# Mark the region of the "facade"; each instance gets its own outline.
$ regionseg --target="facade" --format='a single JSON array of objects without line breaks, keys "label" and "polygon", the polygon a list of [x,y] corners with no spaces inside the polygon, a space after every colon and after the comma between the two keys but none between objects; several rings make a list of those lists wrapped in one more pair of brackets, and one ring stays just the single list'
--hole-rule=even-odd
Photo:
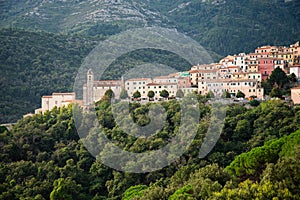
[{"label": "facade", "polygon": [[55,107],[61,107],[66,106],[72,103],[76,103],[75,93],[53,93],[52,95],[48,96],[43,96],[42,99],[42,104],[41,108],[35,110],[35,114],[44,113],[47,111],[51,110]]},{"label": "facade", "polygon": [[132,97],[135,92],[138,91],[142,94],[140,95],[146,98],[147,96],[147,90],[146,86],[147,84],[152,82],[152,79],[150,78],[135,78],[133,79],[129,79],[125,81],[125,89],[127,92],[129,97]]},{"label": "facade", "polygon": [[294,73],[299,80],[300,78],[300,64],[298,65],[292,65],[294,66],[290,67],[290,71],[289,72],[290,74]]},{"label": "facade", "polygon": [[291,98],[294,104],[300,104],[300,87],[293,87],[295,88],[291,88]]},{"label": "facade", "polygon": [[110,89],[114,92],[115,98],[119,99],[122,88],[124,84],[123,85],[123,80],[105,80],[95,81],[94,79],[94,75],[91,69],[87,71],[87,80],[86,84],[83,85],[83,104],[84,106],[88,106],[93,105],[93,103],[100,100],[104,95],[106,91]]},{"label": "facade", "polygon": [[272,58],[259,58],[258,61],[258,69],[259,73],[263,74],[262,75],[262,79],[265,80],[270,76],[274,69],[274,60],[276,59]]}]

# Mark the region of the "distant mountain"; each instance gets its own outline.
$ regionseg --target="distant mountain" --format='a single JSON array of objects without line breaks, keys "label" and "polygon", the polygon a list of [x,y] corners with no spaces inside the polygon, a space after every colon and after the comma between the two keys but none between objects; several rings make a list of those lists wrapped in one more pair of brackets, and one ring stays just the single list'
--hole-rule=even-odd
[{"label": "distant mountain", "polygon": [[268,44],[283,45],[292,43],[300,38],[300,1],[296,0],[175,0],[103,0],[101,1],[95,0],[11,0],[0,1],[0,27],[19,27],[32,30],[42,30],[55,33],[74,34],[81,34],[93,36],[100,35],[111,35],[133,27],[153,26],[174,27],[192,37],[205,47],[221,55],[252,51],[257,46]]},{"label": "distant mountain", "polygon": [[233,54],[240,52],[248,52],[253,51],[256,47],[267,44],[282,45],[286,45],[294,42],[300,39],[300,1],[296,0],[206,0],[183,0],[174,2],[170,0],[148,0],[161,13],[168,17],[169,20],[176,23],[178,30],[185,33],[200,42],[203,46],[212,50],[221,55]]},{"label": "distant mountain", "polygon": [[128,28],[135,27],[159,25],[170,23],[168,22],[166,17],[157,12],[153,11],[150,7],[140,1],[134,0],[64,0],[13,0],[1,2],[1,21],[0,25],[4,27],[9,27],[9,26],[26,28],[27,29],[38,29],[56,33],[61,32],[65,33],[86,31],[98,24],[113,24]]}]

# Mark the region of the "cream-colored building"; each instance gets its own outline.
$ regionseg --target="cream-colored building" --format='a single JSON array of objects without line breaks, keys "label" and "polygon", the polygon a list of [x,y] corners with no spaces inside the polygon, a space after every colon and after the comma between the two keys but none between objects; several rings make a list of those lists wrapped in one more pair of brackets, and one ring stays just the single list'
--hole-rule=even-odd
[{"label": "cream-colored building", "polygon": [[238,91],[240,91],[244,93],[246,98],[253,96],[255,96],[258,98],[263,98],[264,91],[260,84],[255,80],[250,80],[252,79],[246,80],[234,80],[218,79],[216,80],[208,80],[201,82],[199,82],[198,88],[198,92],[203,95],[207,94],[209,91],[213,92],[216,96],[220,96],[226,91],[233,95],[234,96],[236,95]]},{"label": "cream-colored building", "polygon": [[147,97],[147,90],[146,86],[147,84],[152,82],[152,79],[150,78],[133,78],[125,81],[125,89],[127,92],[129,97],[132,97],[135,92],[138,91],[140,92],[142,97]]},{"label": "cream-colored building", "polygon": [[44,96],[42,97],[42,101],[41,108],[35,110],[35,114],[44,113],[47,111],[51,110],[55,107],[61,107],[69,105],[71,103],[75,103],[76,101],[76,97],[75,93],[53,93],[52,95],[48,96]]},{"label": "cream-colored building", "polygon": [[154,98],[157,100],[163,98],[160,95],[161,91],[165,90],[168,91],[169,95],[169,97],[176,97],[176,95],[178,88],[178,84],[176,83],[150,83],[146,85],[147,90],[146,91],[146,95],[144,96],[142,93],[142,98],[144,97],[148,98],[147,97],[147,95],[149,91],[153,91],[155,95]]},{"label": "cream-colored building", "polygon": [[291,98],[294,104],[300,104],[300,86],[292,88],[291,89]]},{"label": "cream-colored building", "polygon": [[110,89],[114,92],[115,99],[119,99],[122,88],[123,86],[124,88],[123,80],[103,80],[95,81],[93,72],[90,68],[87,73],[87,80],[86,84],[83,85],[83,105],[85,106],[89,106],[94,104],[94,102],[99,101],[104,96],[106,91]]}]

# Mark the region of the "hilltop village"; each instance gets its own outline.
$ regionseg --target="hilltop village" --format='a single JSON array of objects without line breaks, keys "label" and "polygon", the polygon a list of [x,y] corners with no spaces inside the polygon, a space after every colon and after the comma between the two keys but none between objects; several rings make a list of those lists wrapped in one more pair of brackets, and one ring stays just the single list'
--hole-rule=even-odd
[{"label": "hilltop village", "polygon": [[[255,98],[260,100],[264,99],[264,89],[262,86],[262,82],[267,80],[268,78],[276,68],[282,69],[287,75],[294,74],[297,79],[300,79],[300,50],[299,41],[287,47],[283,46],[264,46],[256,48],[254,52],[248,54],[244,53],[240,53],[236,55],[230,55],[220,60],[218,63],[204,64],[194,66],[188,71],[182,72],[151,78],[136,78],[125,80],[95,80],[93,70],[87,70],[87,80],[83,87],[83,100],[76,100],[75,93],[54,93],[49,96],[42,96],[42,107],[35,110],[35,113],[45,112],[46,110],[50,110],[56,106],[58,107],[74,103],[78,103],[83,106],[90,106],[102,98],[107,90],[113,91],[115,99],[121,99],[125,92],[128,99],[141,100],[149,100],[157,101],[168,98],[175,98],[182,94],[184,95],[191,92],[196,92],[202,95],[206,95],[210,93],[219,98],[223,93],[228,93],[234,98],[239,92],[244,94],[244,98]],[[291,88],[291,96],[294,103],[300,103],[300,87]]]}]

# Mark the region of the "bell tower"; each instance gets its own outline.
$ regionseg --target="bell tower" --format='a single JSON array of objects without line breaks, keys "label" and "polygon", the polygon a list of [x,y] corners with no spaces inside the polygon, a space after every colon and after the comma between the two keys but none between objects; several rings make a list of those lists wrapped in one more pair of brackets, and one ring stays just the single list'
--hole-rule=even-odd
[{"label": "bell tower", "polygon": [[86,100],[87,100],[86,104],[88,105],[92,105],[93,103],[94,96],[93,92],[94,80],[94,75],[92,69],[89,69],[87,73],[87,81],[86,88],[87,86],[86,91]]}]

